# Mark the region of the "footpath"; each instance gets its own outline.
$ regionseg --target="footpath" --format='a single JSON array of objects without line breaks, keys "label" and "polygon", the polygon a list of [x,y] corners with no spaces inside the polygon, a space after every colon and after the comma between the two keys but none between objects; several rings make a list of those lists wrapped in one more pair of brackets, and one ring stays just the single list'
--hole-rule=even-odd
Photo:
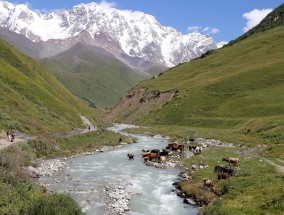
[{"label": "footpath", "polygon": [[13,142],[8,141],[8,139],[7,138],[3,139],[0,139],[0,150],[1,150],[13,144],[25,141],[32,139],[34,139],[37,137],[33,137],[26,135],[25,134],[16,132],[16,136]]},{"label": "footpath", "polygon": [[[97,129],[88,119],[87,117],[83,116],[81,116],[81,118],[83,122],[86,127],[85,129],[77,129],[70,131],[67,132],[57,133],[49,135],[51,137],[55,137],[53,138],[60,137],[70,137],[89,132],[96,131]],[[16,132],[16,136],[13,142],[8,141],[8,139],[7,138],[3,139],[0,139],[0,150],[1,150],[13,144],[21,142],[28,141],[26,140],[36,139],[36,136],[30,136],[20,132]]]},{"label": "footpath", "polygon": [[278,171],[279,172],[284,173],[284,161],[280,159],[276,159],[278,158],[275,159],[279,162],[276,163],[270,159],[271,160],[267,159],[264,159],[264,160],[273,166],[275,166]]}]

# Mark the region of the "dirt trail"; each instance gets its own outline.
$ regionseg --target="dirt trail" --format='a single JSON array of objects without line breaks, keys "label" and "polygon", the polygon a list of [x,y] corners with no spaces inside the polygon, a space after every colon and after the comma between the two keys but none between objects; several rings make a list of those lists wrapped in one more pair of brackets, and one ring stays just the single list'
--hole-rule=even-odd
[{"label": "dirt trail", "polygon": [[[284,166],[280,165],[275,163],[272,161],[268,159],[264,159],[265,161],[274,166],[275,166],[278,171],[284,173]],[[283,165],[284,165],[284,161],[279,159],[276,159],[279,161],[283,163]]]},{"label": "dirt trail", "polygon": [[[83,116],[81,116],[81,118],[83,122],[86,127],[85,129],[76,129],[71,131],[59,133],[51,134],[47,136],[52,137],[56,137],[54,138],[63,137],[71,137],[77,135],[94,131],[98,130],[97,129],[89,120],[87,117]],[[17,131],[16,136],[13,142],[9,142],[7,138],[3,139],[0,139],[0,150],[1,150],[9,146],[9,145],[17,143],[22,142],[33,139],[36,139],[36,136],[29,136],[23,133]]]},{"label": "dirt trail", "polygon": [[0,139],[0,150],[1,150],[12,144],[13,144],[25,141],[32,139],[33,139],[37,138],[33,136],[29,136],[25,134],[20,132],[16,132],[16,136],[13,142],[8,141],[8,139],[7,138],[3,139]]}]

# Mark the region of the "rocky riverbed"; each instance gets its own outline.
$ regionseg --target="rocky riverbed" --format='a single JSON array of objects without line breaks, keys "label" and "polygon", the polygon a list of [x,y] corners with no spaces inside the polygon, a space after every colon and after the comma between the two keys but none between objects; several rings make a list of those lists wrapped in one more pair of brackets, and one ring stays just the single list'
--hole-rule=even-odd
[{"label": "rocky riverbed", "polygon": [[[41,183],[48,184],[51,191],[68,192],[82,207],[84,212],[88,214],[146,214],[150,215],[161,214],[197,215],[198,211],[195,207],[190,206],[196,204],[189,199],[183,199],[178,196],[182,195],[173,183],[182,180],[192,180],[190,175],[186,171],[179,174],[180,170],[174,167],[181,167],[181,163],[176,163],[179,157],[188,158],[194,156],[194,153],[187,151],[182,155],[178,153],[172,153],[170,157],[164,162],[144,162],[140,155],[142,149],[164,148],[168,144],[170,140],[158,136],[152,137],[145,135],[132,135],[137,139],[137,143],[131,144],[122,144],[116,147],[105,147],[99,150],[76,155],[70,158],[66,158],[46,161],[41,161],[40,167]],[[225,145],[231,148],[230,144],[215,140],[209,140],[198,138],[194,143],[217,147]],[[135,160],[129,160],[127,156],[128,152],[135,154]],[[196,169],[206,168],[206,166],[199,165],[191,168]]]}]

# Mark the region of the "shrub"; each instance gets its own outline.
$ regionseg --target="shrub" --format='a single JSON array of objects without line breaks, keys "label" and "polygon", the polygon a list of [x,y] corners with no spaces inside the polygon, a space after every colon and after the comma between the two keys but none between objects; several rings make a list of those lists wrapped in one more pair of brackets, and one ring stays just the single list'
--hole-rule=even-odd
[{"label": "shrub", "polygon": [[79,215],[84,214],[81,210],[77,203],[70,197],[64,194],[55,194],[50,196],[46,195],[46,196],[43,195],[39,197],[34,198],[29,204],[28,207],[23,210],[24,214],[31,215]]}]

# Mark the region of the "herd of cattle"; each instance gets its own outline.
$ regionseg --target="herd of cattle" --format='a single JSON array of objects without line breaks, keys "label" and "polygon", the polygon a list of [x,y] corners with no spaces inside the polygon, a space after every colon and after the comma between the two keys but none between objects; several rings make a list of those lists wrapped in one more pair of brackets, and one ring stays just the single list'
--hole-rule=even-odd
[{"label": "herd of cattle", "polygon": [[[185,147],[183,144],[173,143],[171,143],[167,145],[165,149],[153,149],[151,150],[147,149],[143,149],[141,155],[144,160],[144,163],[148,163],[146,162],[151,161],[160,162],[165,161],[168,156],[168,155],[172,153],[172,151],[178,151],[183,152]],[[133,160],[135,156],[132,154],[128,153],[127,155],[129,159],[129,160]]]},{"label": "herd of cattle", "polygon": [[[144,164],[150,161],[153,162],[161,162],[165,161],[170,154],[175,151],[178,152],[184,152],[185,148],[185,144],[171,143],[164,148],[166,149],[154,149],[150,150],[146,149],[143,149],[141,154],[140,154],[144,160]],[[226,161],[229,165],[229,166],[222,165],[218,166],[220,165],[214,167],[214,173],[216,174],[217,178],[218,181],[222,179],[227,179],[232,176],[236,174],[235,170],[231,168],[231,164],[232,164],[239,167],[239,162],[241,161],[237,158],[229,157],[227,157],[222,159],[222,161]],[[203,181],[203,188],[205,188],[214,191],[214,185],[213,180],[211,180],[207,178],[206,177]],[[188,149],[195,154],[199,154],[203,151],[203,147],[208,147],[206,146],[198,146],[190,145],[189,143]],[[134,160],[135,155],[133,154],[128,153],[127,155],[129,159],[130,160]]]},{"label": "herd of cattle", "polygon": [[[217,180],[225,179],[225,180],[232,176],[233,176],[236,174],[236,170],[235,170],[231,168],[231,164],[235,165],[235,166],[239,167],[240,160],[238,158],[230,157],[226,157],[228,158],[223,158],[222,162],[223,161],[224,161],[228,162],[229,166],[219,166],[219,165],[214,167],[214,172],[217,176]],[[211,180],[207,178],[206,177],[203,181],[203,188],[210,189],[208,190],[214,191],[214,185],[213,180]]]}]

